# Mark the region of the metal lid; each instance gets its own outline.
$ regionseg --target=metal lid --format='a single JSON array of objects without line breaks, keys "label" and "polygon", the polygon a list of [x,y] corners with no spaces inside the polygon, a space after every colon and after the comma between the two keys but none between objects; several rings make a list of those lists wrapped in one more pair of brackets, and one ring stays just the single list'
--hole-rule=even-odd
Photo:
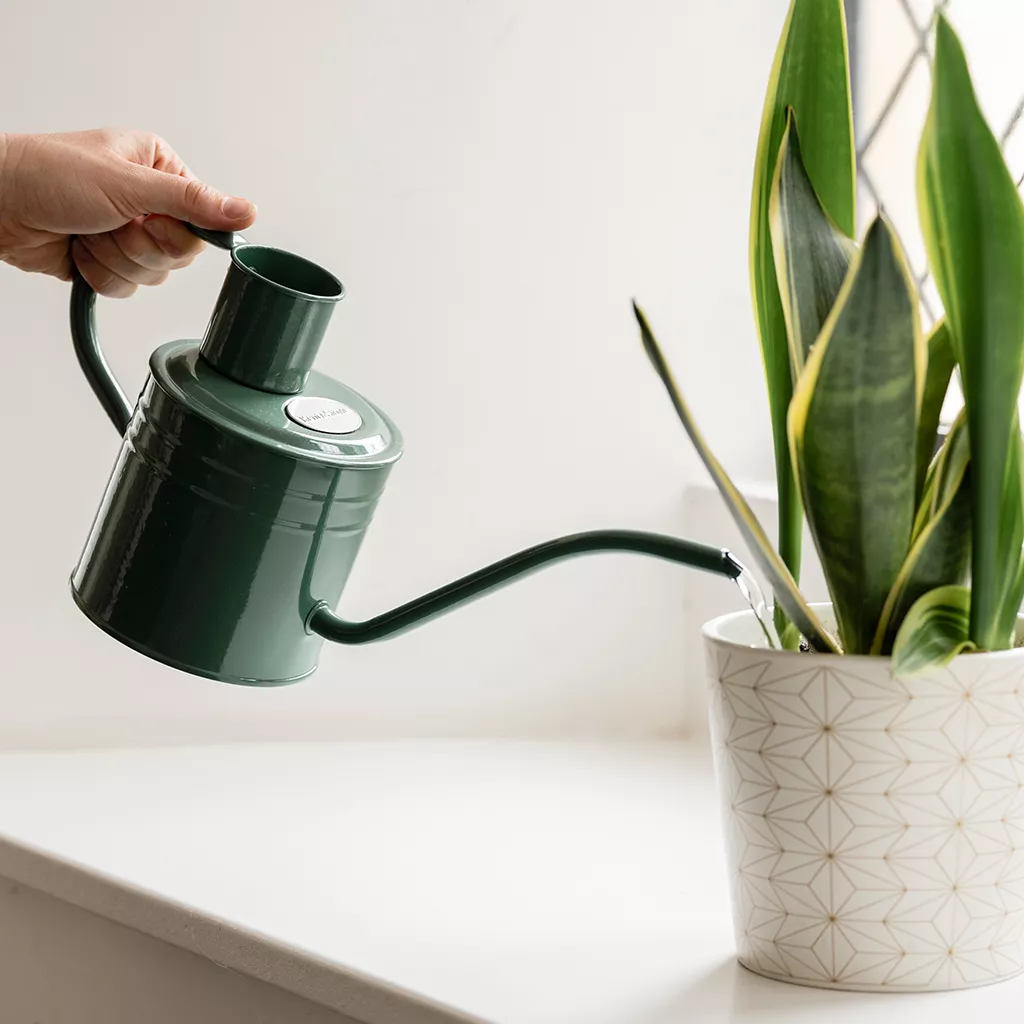
[{"label": "metal lid", "polygon": [[402,454],[402,437],[397,427],[379,408],[345,385],[315,370],[310,372],[300,396],[263,391],[240,384],[220,373],[200,357],[199,342],[184,340],[161,345],[150,357],[150,369],[158,386],[193,412],[227,432],[296,460],[358,468],[374,468],[396,461]]}]

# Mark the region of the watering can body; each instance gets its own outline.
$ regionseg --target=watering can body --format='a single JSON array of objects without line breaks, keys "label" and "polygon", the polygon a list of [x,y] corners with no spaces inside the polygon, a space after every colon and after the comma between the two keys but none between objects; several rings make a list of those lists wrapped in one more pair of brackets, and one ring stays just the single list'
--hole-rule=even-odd
[{"label": "watering can body", "polygon": [[263,247],[233,247],[232,263],[203,340],[164,344],[151,355],[150,372],[126,426],[117,459],[70,586],[76,602],[92,621],[122,642],[155,659],[191,673],[236,683],[273,686],[298,680],[315,670],[323,638],[306,627],[316,605],[337,603],[393,463],[401,456],[402,438],[391,419],[352,389],[310,368],[341,284],[325,272],[294,281],[296,257]]},{"label": "watering can body", "polygon": [[[79,606],[95,623],[141,653],[193,673],[231,682],[270,685],[299,680],[315,669],[323,639],[306,629],[306,621],[317,602],[337,603],[400,445],[397,431],[386,417],[354,392],[319,374],[311,373],[306,389],[356,410],[379,452],[352,456],[352,465],[341,450],[360,446],[323,435],[311,444],[286,413],[287,397],[253,390],[227,379],[207,365],[195,342],[165,344],[151,356],[151,370],[129,424],[105,494],[72,579],[72,591]],[[268,445],[269,430],[280,440]]]},{"label": "watering can body", "polygon": [[273,686],[297,681],[315,670],[323,640],[358,645],[402,633],[548,563],[591,552],[618,551],[650,555],[736,580],[743,569],[727,551],[673,537],[628,530],[590,531],[537,544],[362,622],[346,621],[334,612],[391,469],[403,452],[399,429],[378,407],[345,385],[312,369],[332,311],[345,292],[338,278],[299,256],[189,225],[197,235],[231,252],[231,263],[202,341],[172,341],[152,353],[149,374],[136,404],[130,404],[111,374],[97,342],[94,321],[95,295],[79,274],[72,287],[71,332],[83,372],[122,439],[118,456],[71,582],[74,600],[93,622],[122,643],[151,658],[196,675],[239,684]]}]

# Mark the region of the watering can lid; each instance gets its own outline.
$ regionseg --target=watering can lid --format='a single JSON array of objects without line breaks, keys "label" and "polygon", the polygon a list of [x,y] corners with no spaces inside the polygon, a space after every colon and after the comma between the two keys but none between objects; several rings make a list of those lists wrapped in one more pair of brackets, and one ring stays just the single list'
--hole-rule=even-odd
[{"label": "watering can lid", "polygon": [[402,437],[397,427],[379,408],[335,379],[311,370],[304,389],[299,394],[281,394],[259,390],[237,383],[213,369],[200,355],[199,342],[184,340],[164,344],[154,351],[149,362],[153,377],[159,387],[190,410],[226,432],[300,461],[357,468],[376,468],[396,461],[402,455]]}]

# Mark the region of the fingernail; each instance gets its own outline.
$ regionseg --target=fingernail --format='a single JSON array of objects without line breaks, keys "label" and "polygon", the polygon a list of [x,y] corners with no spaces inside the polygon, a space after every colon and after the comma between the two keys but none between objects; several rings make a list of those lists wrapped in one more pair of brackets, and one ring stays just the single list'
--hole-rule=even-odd
[{"label": "fingernail", "polygon": [[239,220],[248,216],[251,210],[251,203],[247,200],[231,196],[227,196],[222,202],[222,211],[224,215],[233,220]]},{"label": "fingernail", "polygon": [[143,225],[144,229],[168,255],[175,257],[183,255],[181,248],[172,241],[166,222],[159,219],[146,219]]}]

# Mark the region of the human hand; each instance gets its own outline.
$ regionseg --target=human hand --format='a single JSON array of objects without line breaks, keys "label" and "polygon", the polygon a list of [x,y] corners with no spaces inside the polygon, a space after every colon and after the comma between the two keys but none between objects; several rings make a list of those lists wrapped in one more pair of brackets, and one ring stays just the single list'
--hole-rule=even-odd
[{"label": "human hand", "polygon": [[160,285],[172,270],[188,265],[205,246],[181,221],[214,230],[237,231],[249,227],[257,217],[254,205],[247,200],[226,196],[197,180],[167,143],[152,133],[117,129],[34,135],[0,135],[0,260],[25,271],[43,273],[70,281],[74,264],[94,290],[109,297],[128,297],[141,285]]}]

